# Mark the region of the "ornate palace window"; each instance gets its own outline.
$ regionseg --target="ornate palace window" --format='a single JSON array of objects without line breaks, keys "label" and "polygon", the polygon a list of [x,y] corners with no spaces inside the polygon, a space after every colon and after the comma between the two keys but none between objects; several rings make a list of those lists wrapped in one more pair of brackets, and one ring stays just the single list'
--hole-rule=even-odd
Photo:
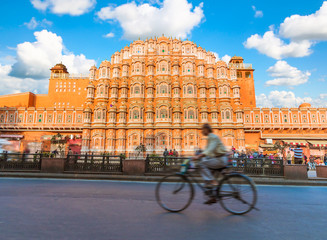
[{"label": "ornate palace window", "polygon": [[219,89],[219,97],[228,97],[229,95],[229,87],[225,86],[220,86]]},{"label": "ornate palace window", "polygon": [[210,98],[215,98],[216,96],[216,89],[214,88],[210,88],[209,93]]},{"label": "ornate palace window", "polygon": [[159,85],[157,85],[157,96],[160,97],[168,97],[170,94],[170,86],[166,83],[162,83]]},{"label": "ornate palace window", "polygon": [[191,62],[186,62],[188,63],[183,64],[183,75],[192,75],[194,74],[194,70],[193,65]]},{"label": "ornate palace window", "polygon": [[185,86],[184,87],[184,97],[195,97],[195,88],[193,84],[189,84]]},{"label": "ornate palace window", "polygon": [[239,92],[239,88],[237,87],[236,86],[233,90],[233,94],[235,98],[239,98],[240,96]]},{"label": "ornate palace window", "polygon": [[168,86],[166,84],[162,84],[161,86],[160,84],[160,92],[161,94],[165,94],[168,93]]},{"label": "ornate palace window", "polygon": [[198,72],[199,76],[204,76],[204,67],[203,66],[199,66],[198,68]]},{"label": "ornate palace window", "polygon": [[139,97],[143,96],[143,86],[139,84],[136,84],[132,86],[131,89],[131,96],[134,97]]},{"label": "ornate palace window", "polygon": [[166,109],[161,109],[160,112],[160,118],[164,118],[162,119],[168,118],[168,113]]},{"label": "ornate palace window", "polygon": [[133,110],[133,119],[139,119],[140,117],[140,115],[139,110],[135,110],[137,109]]},{"label": "ornate palace window", "polygon": [[135,123],[135,121],[138,122],[142,120],[143,118],[143,110],[137,107],[134,107],[134,108],[130,110],[130,117],[129,117],[132,122],[134,121]]},{"label": "ornate palace window", "polygon": [[231,122],[232,120],[232,113],[230,109],[225,109],[227,110],[222,110],[221,114],[222,118],[222,122]]},{"label": "ornate palace window", "polygon": [[197,113],[195,109],[194,108],[190,108],[186,110],[185,109],[184,114],[185,122],[195,122],[197,118]]}]

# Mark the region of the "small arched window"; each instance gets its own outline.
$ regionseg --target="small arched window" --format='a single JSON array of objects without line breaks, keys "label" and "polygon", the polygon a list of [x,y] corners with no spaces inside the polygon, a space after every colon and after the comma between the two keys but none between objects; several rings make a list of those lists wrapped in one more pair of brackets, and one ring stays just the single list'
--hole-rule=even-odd
[{"label": "small arched window", "polygon": [[190,85],[188,86],[187,87],[187,93],[189,94],[193,94],[193,87],[194,86]]},{"label": "small arched window", "polygon": [[134,86],[134,94],[140,94],[141,90],[140,92],[140,87],[141,86],[138,85]]},{"label": "small arched window", "polygon": [[195,119],[195,115],[194,110],[189,110],[188,113],[188,118],[191,119]]},{"label": "small arched window", "polygon": [[230,118],[230,111],[228,110],[226,110],[226,119],[229,120]]},{"label": "small arched window", "polygon": [[227,95],[228,94],[228,90],[226,86],[224,86],[223,91],[224,95]]},{"label": "small arched window", "polygon": [[161,109],[160,112],[160,117],[163,118],[167,118],[168,117],[168,113],[166,109]]},{"label": "small arched window", "polygon": [[165,94],[168,92],[168,88],[166,84],[162,84],[160,87],[160,93]]},{"label": "small arched window", "polygon": [[140,115],[139,112],[140,111],[136,109],[134,110],[133,111],[133,119],[139,119]]}]

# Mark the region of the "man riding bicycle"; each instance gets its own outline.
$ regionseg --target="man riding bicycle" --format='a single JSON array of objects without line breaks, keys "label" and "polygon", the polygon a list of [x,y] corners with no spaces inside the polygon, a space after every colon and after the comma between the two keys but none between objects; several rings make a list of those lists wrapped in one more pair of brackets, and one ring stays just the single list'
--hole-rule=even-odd
[{"label": "man riding bicycle", "polygon": [[211,169],[218,169],[227,166],[228,162],[227,152],[228,152],[224,145],[218,136],[212,133],[213,132],[211,126],[208,124],[204,124],[202,128],[202,134],[208,138],[206,149],[201,153],[193,157],[193,160],[200,160],[198,166],[200,167],[201,171],[202,178],[204,179],[207,186],[217,186],[217,181],[212,174]]}]

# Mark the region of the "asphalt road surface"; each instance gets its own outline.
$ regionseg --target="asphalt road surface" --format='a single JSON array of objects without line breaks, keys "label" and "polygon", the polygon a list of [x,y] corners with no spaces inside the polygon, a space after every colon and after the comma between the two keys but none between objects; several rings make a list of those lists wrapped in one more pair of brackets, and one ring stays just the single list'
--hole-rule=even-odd
[{"label": "asphalt road surface", "polygon": [[167,213],[157,205],[154,195],[155,183],[100,181],[66,180],[36,179],[5,179],[0,179],[0,240],[21,239],[27,240],[32,239],[81,240],[88,239],[93,240],[102,239],[107,240],[112,239],[116,240],[133,239],[139,240],[148,239],[175,239],[179,240],[202,239],[232,239],[267,240],[271,239],[300,240],[327,239],[327,187],[322,187],[258,186],[258,207],[261,211],[253,211],[244,216],[233,216],[224,211],[219,204],[208,206],[202,204],[203,198],[201,191],[197,191],[196,198],[188,209],[181,213]]}]

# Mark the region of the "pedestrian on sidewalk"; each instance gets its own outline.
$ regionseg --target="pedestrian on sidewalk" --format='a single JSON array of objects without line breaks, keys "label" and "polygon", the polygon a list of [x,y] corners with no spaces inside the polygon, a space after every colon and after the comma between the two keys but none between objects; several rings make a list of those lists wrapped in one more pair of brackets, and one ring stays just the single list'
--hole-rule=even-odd
[{"label": "pedestrian on sidewalk", "polygon": [[286,157],[287,161],[287,165],[288,163],[290,165],[292,161],[292,155],[290,151],[289,150]]},{"label": "pedestrian on sidewalk", "polygon": [[173,156],[178,157],[178,151],[177,153],[176,149],[174,149],[173,154]]},{"label": "pedestrian on sidewalk", "polygon": [[327,165],[327,152],[324,156],[324,164]]},{"label": "pedestrian on sidewalk", "polygon": [[297,164],[302,164],[303,160],[303,149],[301,149],[300,145],[297,145],[297,147],[293,149],[290,148],[290,150],[294,152],[294,163]]},{"label": "pedestrian on sidewalk", "polygon": [[164,153],[163,151],[163,156],[166,157],[167,157],[169,153],[166,147]]},{"label": "pedestrian on sidewalk", "polygon": [[171,149],[168,154],[168,156],[172,157],[173,155],[173,151]]}]

